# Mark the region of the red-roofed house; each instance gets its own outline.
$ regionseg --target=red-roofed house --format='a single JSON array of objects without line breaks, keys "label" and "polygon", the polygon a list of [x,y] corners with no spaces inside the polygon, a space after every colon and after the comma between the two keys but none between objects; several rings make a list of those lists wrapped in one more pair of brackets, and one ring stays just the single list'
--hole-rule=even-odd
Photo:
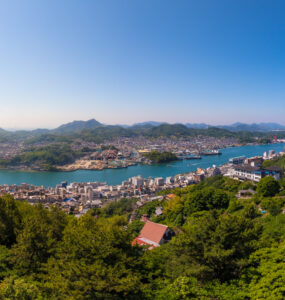
[{"label": "red-roofed house", "polygon": [[168,226],[156,223],[147,220],[144,226],[141,231],[139,236],[133,240],[132,245],[137,245],[135,244],[149,246],[148,250],[150,250],[159,246],[164,243],[169,241],[172,238],[173,234],[168,227]]}]

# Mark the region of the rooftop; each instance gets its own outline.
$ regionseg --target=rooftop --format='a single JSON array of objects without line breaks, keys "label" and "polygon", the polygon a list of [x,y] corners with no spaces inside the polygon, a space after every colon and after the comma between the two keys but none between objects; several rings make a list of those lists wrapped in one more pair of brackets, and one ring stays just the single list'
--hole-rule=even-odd
[{"label": "rooftop", "polygon": [[141,231],[139,236],[137,237],[140,239],[144,239],[147,241],[149,241],[159,244],[159,243],[163,237],[168,227],[168,226],[156,223],[149,221],[147,221]]}]

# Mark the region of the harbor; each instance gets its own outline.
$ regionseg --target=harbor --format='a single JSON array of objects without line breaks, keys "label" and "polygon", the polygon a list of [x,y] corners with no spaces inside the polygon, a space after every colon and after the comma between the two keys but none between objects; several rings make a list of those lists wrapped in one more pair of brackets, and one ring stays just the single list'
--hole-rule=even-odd
[{"label": "harbor", "polygon": [[216,165],[218,166],[226,163],[232,158],[241,156],[250,157],[261,155],[266,151],[274,150],[277,152],[283,151],[285,143],[235,147],[219,150],[223,155],[211,155],[202,157],[202,159],[186,160],[180,160],[165,164],[144,165],[140,164],[126,168],[116,169],[105,169],[100,171],[96,170],[79,170],[72,172],[47,172],[35,171],[31,172],[4,170],[0,170],[0,185],[7,184],[9,185],[25,183],[32,184],[37,186],[54,187],[59,183],[63,181],[74,182],[95,182],[93,181],[105,182],[110,185],[114,185],[119,184],[123,181],[135,176],[140,175],[145,178],[152,177],[161,177],[165,178],[169,176],[174,176],[178,174],[194,171],[198,168],[207,168]]}]

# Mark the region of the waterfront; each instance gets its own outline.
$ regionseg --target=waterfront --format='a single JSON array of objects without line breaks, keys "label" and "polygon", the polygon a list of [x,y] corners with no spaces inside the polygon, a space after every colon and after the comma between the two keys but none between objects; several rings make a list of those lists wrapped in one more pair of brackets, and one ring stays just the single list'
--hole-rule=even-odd
[{"label": "waterfront", "polygon": [[75,182],[92,182],[96,181],[105,182],[109,185],[114,185],[119,184],[124,180],[137,175],[141,175],[145,178],[150,177],[165,177],[196,170],[198,167],[205,168],[226,163],[230,158],[240,156],[253,157],[251,156],[262,155],[265,151],[274,150],[278,152],[283,150],[285,143],[281,144],[274,144],[264,145],[246,146],[223,149],[221,151],[223,155],[211,156],[205,156],[200,160],[186,160],[163,164],[157,165],[138,165],[127,168],[119,169],[107,169],[100,171],[94,171],[80,170],[72,172],[28,172],[4,170],[0,170],[0,184],[21,184],[23,182],[40,186],[42,185],[46,187],[50,186],[53,187],[62,181]]}]

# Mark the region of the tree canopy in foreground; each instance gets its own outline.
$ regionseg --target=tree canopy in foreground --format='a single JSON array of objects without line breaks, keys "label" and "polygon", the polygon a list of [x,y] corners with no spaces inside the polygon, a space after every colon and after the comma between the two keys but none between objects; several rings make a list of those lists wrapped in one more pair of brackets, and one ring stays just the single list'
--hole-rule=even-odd
[{"label": "tree canopy in foreground", "polygon": [[[40,205],[32,206],[25,202],[15,201],[10,195],[0,197],[0,299],[178,299],[285,299],[285,216],[280,209],[271,209],[275,206],[284,207],[283,184],[273,198],[262,192],[258,193],[251,198],[237,199],[235,194],[246,186],[257,188],[250,183],[242,183],[218,176],[195,185],[171,191],[175,196],[143,206],[137,212],[138,219],[129,224],[128,218],[134,209],[134,200],[123,199],[114,205],[110,205],[105,208],[92,210],[79,219],[65,214],[56,207],[52,207],[48,210]],[[169,225],[176,235],[170,242],[150,251],[145,251],[138,246],[131,247],[131,240],[138,234],[143,224],[138,220],[141,214],[148,214],[151,220]],[[155,209],[158,205],[164,211],[161,216],[155,216]],[[257,191],[264,190],[258,185]],[[261,209],[267,211],[262,214]]]}]

